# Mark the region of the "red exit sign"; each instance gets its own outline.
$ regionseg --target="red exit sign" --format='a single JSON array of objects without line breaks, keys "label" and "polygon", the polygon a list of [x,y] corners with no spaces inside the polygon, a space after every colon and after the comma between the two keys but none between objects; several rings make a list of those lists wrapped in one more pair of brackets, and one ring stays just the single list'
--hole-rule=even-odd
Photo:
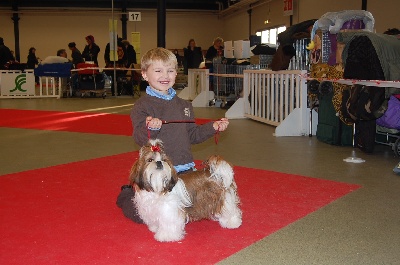
[{"label": "red exit sign", "polygon": [[293,15],[293,0],[283,0],[284,4],[284,15],[286,16]]}]

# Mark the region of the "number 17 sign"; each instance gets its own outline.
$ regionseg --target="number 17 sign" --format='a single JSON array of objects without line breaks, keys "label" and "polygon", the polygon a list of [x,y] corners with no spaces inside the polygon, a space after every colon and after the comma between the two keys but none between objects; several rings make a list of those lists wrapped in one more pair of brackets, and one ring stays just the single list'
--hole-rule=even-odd
[{"label": "number 17 sign", "polygon": [[141,12],[129,12],[129,21],[141,21]]}]

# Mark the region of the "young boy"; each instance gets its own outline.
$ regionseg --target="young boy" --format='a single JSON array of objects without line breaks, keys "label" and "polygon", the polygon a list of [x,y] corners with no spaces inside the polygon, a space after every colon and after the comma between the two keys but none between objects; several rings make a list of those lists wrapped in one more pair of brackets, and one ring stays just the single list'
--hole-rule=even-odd
[{"label": "young boy", "polygon": [[[176,91],[171,87],[174,85],[178,67],[176,56],[169,50],[162,48],[156,48],[147,52],[141,59],[141,64],[142,76],[149,84],[146,90],[146,95],[142,96],[134,105],[131,112],[131,118],[134,130],[133,137],[136,143],[140,146],[144,145],[148,142],[149,138],[154,139],[158,138],[162,140],[166,153],[171,159],[179,175],[189,171],[193,171],[195,166],[194,160],[191,150],[191,145],[203,142],[213,136],[219,131],[223,131],[227,129],[229,122],[226,118],[200,125],[194,124],[194,113],[191,103],[176,96]],[[117,204],[122,210],[125,216],[136,222],[141,223],[140,217],[138,217],[131,199],[134,195],[134,191],[130,185],[125,185],[121,187],[121,192],[117,199]]]}]

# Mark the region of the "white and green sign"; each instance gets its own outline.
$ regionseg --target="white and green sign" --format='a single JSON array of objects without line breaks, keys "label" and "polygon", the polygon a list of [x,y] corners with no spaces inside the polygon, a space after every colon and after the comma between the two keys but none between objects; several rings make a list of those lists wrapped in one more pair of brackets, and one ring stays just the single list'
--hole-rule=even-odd
[{"label": "white and green sign", "polygon": [[2,96],[21,95],[35,95],[35,78],[33,72],[25,72],[15,71],[17,72],[10,71],[5,72],[0,72],[0,80],[1,94]]}]

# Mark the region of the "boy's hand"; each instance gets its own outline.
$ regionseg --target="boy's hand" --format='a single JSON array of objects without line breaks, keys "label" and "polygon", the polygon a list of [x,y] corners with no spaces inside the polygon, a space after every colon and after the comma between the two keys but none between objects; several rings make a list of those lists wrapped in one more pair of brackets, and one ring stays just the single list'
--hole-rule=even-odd
[{"label": "boy's hand", "polygon": [[217,131],[225,131],[227,128],[229,124],[229,120],[226,118],[222,118],[219,120],[214,122],[213,124],[213,128]]},{"label": "boy's hand", "polygon": [[160,129],[162,125],[162,121],[160,119],[151,117],[152,116],[148,116],[146,119],[146,124],[148,128],[155,129]]}]

